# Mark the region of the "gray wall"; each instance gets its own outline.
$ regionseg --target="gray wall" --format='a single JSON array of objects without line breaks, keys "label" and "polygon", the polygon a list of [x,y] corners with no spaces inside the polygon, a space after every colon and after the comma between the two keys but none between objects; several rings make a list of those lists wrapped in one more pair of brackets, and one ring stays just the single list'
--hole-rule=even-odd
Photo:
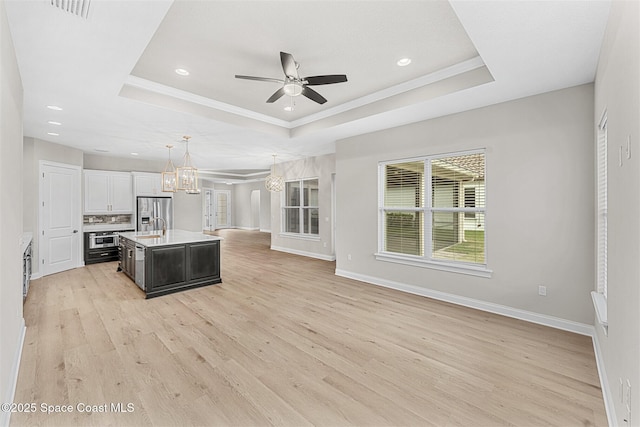
[{"label": "gray wall", "polygon": [[[589,293],[593,287],[594,210],[593,85],[589,84],[343,140],[336,143],[337,211],[337,271],[341,274],[365,276],[372,282],[388,281],[586,324],[593,324],[593,310]],[[494,271],[491,279],[379,261],[373,257],[377,250],[378,228],[377,202],[378,190],[378,162],[424,155],[486,148],[487,213],[486,218],[488,267]],[[547,286],[547,297],[538,296],[538,285]]]},{"label": "gray wall", "polygon": [[[253,229],[257,229],[268,233],[271,229],[271,196],[269,191],[264,187],[264,180],[257,182],[233,184],[232,203],[234,207],[234,226],[240,228]],[[253,191],[259,191],[260,199],[260,213],[257,225],[252,213],[252,204],[251,200]]]},{"label": "gray wall", "polygon": [[[160,173],[164,168],[166,162],[129,158],[125,158],[88,154],[76,149],[32,138],[25,138],[25,151],[26,160],[24,181],[28,188],[33,188],[33,192],[29,192],[25,205],[25,226],[27,230],[37,232],[38,226],[38,214],[37,210],[38,196],[38,164],[41,159],[63,163],[79,165],[86,169],[118,171],[131,171]],[[203,193],[196,195],[187,194],[183,192],[176,192],[174,196],[174,228],[192,231],[202,231],[203,215]],[[201,178],[200,188],[207,188],[231,191],[232,219],[237,214],[236,199],[244,204],[244,197],[235,197],[235,187]],[[261,230],[263,221],[268,232],[270,225],[270,199],[267,191],[261,201]],[[251,184],[237,184],[241,187],[240,194],[243,186]],[[244,207],[240,207],[240,212],[244,213]],[[256,183],[255,188],[261,187]],[[33,250],[37,250],[37,243]]]},{"label": "gray wall", "polygon": [[100,155],[84,154],[84,168],[87,169],[132,172],[130,171],[159,173],[163,171],[167,162],[161,161],[146,160],[135,158],[129,158],[115,157]]},{"label": "gray wall", "polygon": [[321,156],[277,164],[276,169],[277,173],[283,175],[286,181],[305,178],[319,178],[319,240],[303,239],[280,234],[281,230],[281,209],[284,193],[271,193],[271,228],[272,232],[271,247],[275,249],[325,259],[333,259],[334,255],[332,251],[333,226],[332,213],[332,176],[335,172],[335,154]]},{"label": "gray wall", "polygon": [[[162,172],[165,166],[166,162],[131,158],[124,158],[86,154],[84,156],[84,168],[100,170],[149,172],[158,173]],[[174,215],[174,228],[192,231],[202,231],[202,195],[194,194],[187,194],[183,192],[176,192],[173,197]],[[202,181],[200,185],[202,188]]]},{"label": "gray wall", "polygon": [[[640,6],[637,1],[629,2],[613,1],[596,76],[595,91],[595,107],[591,125],[594,129],[606,108],[608,117],[608,335],[604,335],[602,328],[596,324],[597,343],[603,358],[608,388],[612,398],[609,403],[615,410],[614,425],[629,425],[622,422],[627,416],[625,405],[620,401],[618,388],[621,380],[625,383],[628,378],[632,386],[632,425],[640,425],[640,321],[640,142]],[[630,135],[631,159],[624,158],[622,167],[618,163],[618,151],[621,146],[626,149],[627,139]]]},{"label": "gray wall", "polygon": [[[32,245],[34,260],[38,261],[39,239],[39,213],[38,209],[39,191],[39,171],[40,161],[47,161],[74,165],[83,167],[83,152],[77,149],[49,142],[35,138],[25,137],[23,150],[24,162],[23,178],[25,191],[23,197],[24,213],[23,211],[24,230],[33,232],[34,239]],[[33,262],[33,273],[37,278],[40,274],[38,262]]]},{"label": "gray wall", "polygon": [[[21,176],[22,172],[23,138],[22,130],[23,112],[23,90],[7,19],[4,1],[0,0],[0,192],[2,196],[0,200],[0,398],[3,403],[11,402],[18,368],[20,351],[24,332],[24,325],[22,301],[22,258],[23,208],[22,204],[23,186]],[[8,425],[10,413],[2,411],[0,415],[0,425]]]}]

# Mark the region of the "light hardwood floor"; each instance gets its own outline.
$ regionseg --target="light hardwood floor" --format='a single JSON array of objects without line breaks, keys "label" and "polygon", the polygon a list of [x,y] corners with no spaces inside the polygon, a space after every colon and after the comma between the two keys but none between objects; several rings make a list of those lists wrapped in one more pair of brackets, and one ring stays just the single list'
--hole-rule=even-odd
[{"label": "light hardwood floor", "polygon": [[[483,426],[506,425],[606,426],[606,417],[590,338],[334,276],[335,264],[269,250],[269,234],[228,229],[222,232],[222,284],[149,299],[110,262],[81,268],[34,280],[24,309],[27,328],[15,403],[36,403],[36,413],[13,413],[11,426],[58,425],[229,425]],[[45,414],[41,405],[71,405],[73,412]],[[132,412],[111,412],[111,403],[131,404]],[[106,405],[107,412],[80,412],[84,405]]]}]

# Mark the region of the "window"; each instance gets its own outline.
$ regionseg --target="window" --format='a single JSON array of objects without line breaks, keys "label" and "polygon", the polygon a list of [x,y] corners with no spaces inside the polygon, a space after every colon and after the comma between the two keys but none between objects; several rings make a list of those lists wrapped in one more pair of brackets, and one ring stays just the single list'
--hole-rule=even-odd
[{"label": "window", "polygon": [[305,235],[317,236],[319,232],[318,186],[318,179],[307,179],[287,182],[285,184],[283,215],[283,232]]},{"label": "window", "polygon": [[606,110],[598,126],[596,146],[597,156],[596,164],[597,186],[596,192],[597,196],[596,216],[597,216],[597,291],[592,291],[591,294],[598,322],[603,328],[605,336],[608,334],[608,320],[607,307],[608,285],[608,275],[607,271],[608,261],[608,171],[607,114]]},{"label": "window", "polygon": [[607,298],[607,269],[608,259],[607,226],[608,205],[607,174],[607,118],[605,113],[598,128],[597,151],[597,253],[597,291]]},{"label": "window", "polygon": [[443,156],[433,156],[381,163],[379,171],[380,180],[379,231],[380,237],[378,259],[389,260],[406,260],[416,263],[439,265],[465,266],[486,271],[485,246],[485,153],[476,151]]}]

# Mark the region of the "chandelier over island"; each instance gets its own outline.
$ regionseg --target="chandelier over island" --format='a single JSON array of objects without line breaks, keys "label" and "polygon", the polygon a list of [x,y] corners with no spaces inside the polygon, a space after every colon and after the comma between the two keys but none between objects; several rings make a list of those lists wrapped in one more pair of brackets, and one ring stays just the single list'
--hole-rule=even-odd
[{"label": "chandelier over island", "polygon": [[186,144],[186,149],[184,157],[183,166],[176,168],[176,189],[185,191],[189,194],[199,194],[200,190],[198,187],[198,169],[193,166],[189,151],[189,142],[190,136],[184,136],[183,139]]},{"label": "chandelier over island", "polygon": [[169,144],[165,146],[169,149],[169,158],[164,170],[162,173],[162,192],[177,192],[176,183],[176,170],[173,163],[171,159],[171,150],[174,146]]}]

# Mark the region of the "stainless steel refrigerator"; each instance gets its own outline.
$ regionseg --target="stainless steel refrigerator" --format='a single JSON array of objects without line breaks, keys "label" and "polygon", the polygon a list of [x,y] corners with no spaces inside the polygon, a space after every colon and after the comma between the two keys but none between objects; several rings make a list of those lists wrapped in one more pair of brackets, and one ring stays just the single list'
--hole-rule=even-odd
[{"label": "stainless steel refrigerator", "polygon": [[[163,226],[163,219],[166,224],[166,229],[173,229],[173,211],[172,198],[168,197],[139,197],[137,199],[137,222],[136,231],[142,231],[161,230]],[[157,218],[161,218],[161,220],[157,220]]]}]

